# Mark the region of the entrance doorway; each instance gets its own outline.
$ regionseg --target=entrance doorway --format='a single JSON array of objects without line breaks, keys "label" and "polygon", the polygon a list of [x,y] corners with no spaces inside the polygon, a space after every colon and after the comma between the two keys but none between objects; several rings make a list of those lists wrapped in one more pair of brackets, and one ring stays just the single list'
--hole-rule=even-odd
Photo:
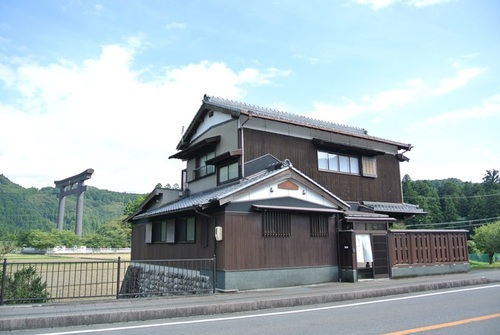
[{"label": "entrance doorway", "polygon": [[356,255],[357,275],[358,279],[369,279],[374,278],[373,271],[373,265],[374,263],[371,236],[370,234],[356,234]]},{"label": "entrance doorway", "polygon": [[339,252],[340,280],[351,282],[355,282],[361,279],[389,278],[389,258],[387,236],[387,223],[375,222],[343,222],[342,228],[339,232]]},{"label": "entrance doorway", "polygon": [[368,279],[389,277],[389,266],[387,244],[387,234],[372,234],[364,233],[362,234],[356,234],[356,250],[358,279]]}]

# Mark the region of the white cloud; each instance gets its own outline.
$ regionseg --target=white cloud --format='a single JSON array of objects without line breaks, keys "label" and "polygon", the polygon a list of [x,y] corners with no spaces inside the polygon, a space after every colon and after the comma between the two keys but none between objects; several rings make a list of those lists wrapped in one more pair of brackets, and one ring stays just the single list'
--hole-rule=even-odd
[{"label": "white cloud", "polygon": [[370,110],[374,112],[381,112],[386,111],[395,106],[403,106],[414,100],[422,89],[423,85],[423,81],[420,79],[413,79],[415,80],[410,80],[403,83],[403,88],[395,89],[386,91],[373,95],[364,97],[363,100],[367,105]]},{"label": "white cloud", "polygon": [[424,82],[420,79],[413,79],[403,83],[401,88],[393,89],[369,95],[366,95],[354,101],[344,97],[341,104],[330,104],[325,102],[315,101],[313,104],[313,111],[307,114],[308,116],[319,119],[327,120],[338,123],[350,123],[350,120],[361,114],[378,114],[393,111],[394,107],[401,107],[413,102],[424,92]]},{"label": "white cloud", "polygon": [[13,83],[15,74],[14,75],[14,71],[7,66],[3,64],[0,63],[0,80],[4,82],[4,84],[6,87],[10,87]]},{"label": "white cloud", "polygon": [[374,10],[376,10],[398,4],[403,4],[409,6],[418,8],[432,6],[436,5],[443,4],[451,0],[353,0],[355,3],[363,5],[369,5]]},{"label": "white cloud", "polygon": [[299,53],[295,54],[294,53],[294,57],[301,60],[305,60],[308,63],[312,65],[316,65],[319,61],[319,59],[315,57],[310,56]]},{"label": "white cloud", "polygon": [[246,68],[238,73],[238,81],[241,83],[246,83],[256,85],[268,85],[271,83],[271,79],[280,76],[287,76],[291,74],[291,70],[281,70],[274,68],[269,68],[264,72],[254,68]]},{"label": "white cloud", "polygon": [[459,68],[463,67],[464,62],[470,59],[472,59],[479,56],[481,54],[479,53],[470,53],[458,57],[454,59],[449,60],[448,62],[451,66],[453,68]]},{"label": "white cloud", "polygon": [[165,27],[165,29],[170,30],[183,30],[187,28],[187,24],[185,23],[184,23],[173,21],[174,22],[169,22]]},{"label": "white cloud", "polygon": [[396,3],[398,1],[396,0],[354,0],[355,3],[363,5],[370,5],[374,11],[382,8],[387,7]]},{"label": "white cloud", "polygon": [[262,70],[248,68],[239,72],[231,69],[224,63],[205,61],[180,67],[166,68],[163,76],[155,81],[144,82],[139,79],[141,72],[132,70],[136,51],[132,46],[106,45],[98,57],[77,64],[62,60],[48,65],[42,65],[26,62],[15,66],[7,63],[0,65],[0,76],[5,83],[9,83],[9,94],[21,97],[8,102],[0,102],[0,117],[2,124],[0,135],[0,172],[25,187],[53,186],[53,182],[81,172],[91,167],[96,171],[87,184],[118,191],[148,192],[158,183],[179,183],[184,162],[167,158],[176,152],[175,147],[180,139],[182,126],[187,126],[198,109],[204,93],[240,100],[245,94],[244,85],[268,85],[274,77],[287,75],[288,71],[282,71],[274,68]]},{"label": "white cloud", "polygon": [[396,111],[396,108],[401,108],[420,101],[430,99],[436,96],[443,95],[454,91],[467,85],[474,79],[486,71],[484,68],[475,67],[457,71],[453,78],[442,79],[436,87],[432,87],[432,85],[420,78],[408,80],[399,85],[400,87],[362,96],[355,99],[343,97],[341,103],[333,104],[322,101],[315,101],[313,104],[313,111],[307,114],[311,117],[339,123],[350,123],[351,120],[360,115],[379,115]]},{"label": "white cloud", "polygon": [[403,2],[407,4],[407,5],[417,7],[424,7],[442,4],[449,2],[451,0],[408,0]]},{"label": "white cloud", "polygon": [[445,113],[425,120],[421,122],[416,124],[416,126],[423,127],[431,125],[436,125],[449,124],[455,122],[461,122],[469,120],[473,120],[489,118],[495,116],[500,115],[500,94],[498,94],[487,98],[483,100],[479,106],[475,106],[471,108],[457,110]]},{"label": "white cloud", "polygon": [[473,79],[483,73],[487,69],[481,68],[470,68],[458,71],[455,77],[441,80],[439,86],[432,91],[436,95],[442,95],[450,92],[459,88],[463,87],[467,84]]}]

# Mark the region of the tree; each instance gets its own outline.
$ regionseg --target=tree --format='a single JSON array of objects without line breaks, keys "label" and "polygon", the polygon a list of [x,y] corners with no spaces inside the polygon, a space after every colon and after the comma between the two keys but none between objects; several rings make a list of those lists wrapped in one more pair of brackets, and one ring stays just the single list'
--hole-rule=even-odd
[{"label": "tree", "polygon": [[403,191],[404,201],[407,202],[412,203],[410,202],[415,201],[415,199],[418,195],[414,188],[414,183],[410,176],[407,174],[403,177],[402,182],[402,187]]},{"label": "tree", "polygon": [[81,238],[74,233],[73,231],[67,230],[63,230],[53,229],[51,232],[52,235],[57,242],[57,246],[75,247],[83,245]]},{"label": "tree", "polygon": [[5,255],[14,251],[19,245],[19,237],[18,237],[16,232],[11,232],[13,233],[8,233],[0,234],[0,235],[4,235],[3,236],[2,240],[0,240],[0,259],[2,259]]},{"label": "tree", "polygon": [[124,223],[119,220],[115,220],[101,226],[96,233],[92,233],[84,237],[84,245],[91,248],[125,248],[130,247],[131,235],[131,230],[130,225]]},{"label": "tree", "polygon": [[418,215],[411,219],[406,222],[419,228],[433,228],[432,223],[438,223],[443,222],[443,218],[439,196],[436,189],[430,181],[425,180],[423,181],[418,181],[414,182],[414,190],[418,195],[413,201],[421,207],[424,211],[428,213],[427,215]]},{"label": "tree", "polygon": [[481,226],[474,229],[474,234],[472,238],[476,245],[479,250],[489,255],[489,261],[491,265],[493,262],[494,255],[496,252],[500,252],[500,221],[496,222],[492,223]]},{"label": "tree", "polygon": [[58,241],[56,236],[50,232],[39,230],[33,230],[28,232],[25,242],[26,246],[41,250],[58,246]]},{"label": "tree", "polygon": [[134,200],[130,200],[125,207],[123,214],[127,216],[133,214],[140,206],[145,199],[147,197],[143,195],[138,195]]},{"label": "tree", "polygon": [[128,224],[125,224],[118,220],[116,220],[100,227],[97,233],[105,238],[106,246],[104,247],[115,248],[121,248],[130,247],[131,233],[131,229]]},{"label": "tree", "polygon": [[498,170],[494,169],[490,170],[487,170],[485,175],[483,177],[483,184],[487,185],[492,184],[500,184],[500,175]]}]

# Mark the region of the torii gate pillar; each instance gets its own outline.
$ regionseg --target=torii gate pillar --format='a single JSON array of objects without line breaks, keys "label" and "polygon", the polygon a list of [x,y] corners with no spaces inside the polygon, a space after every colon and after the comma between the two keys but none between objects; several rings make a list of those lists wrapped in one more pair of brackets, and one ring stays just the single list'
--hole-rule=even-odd
[{"label": "torii gate pillar", "polygon": [[67,195],[76,194],[77,196],[76,216],[75,233],[78,236],[82,237],[82,228],[83,206],[84,193],[87,189],[87,186],[84,185],[84,181],[90,179],[94,171],[93,169],[88,169],[83,172],[77,175],[58,181],[54,182],[57,188],[59,188],[59,205],[57,227],[59,230],[63,230],[63,226],[65,203],[65,199]]}]

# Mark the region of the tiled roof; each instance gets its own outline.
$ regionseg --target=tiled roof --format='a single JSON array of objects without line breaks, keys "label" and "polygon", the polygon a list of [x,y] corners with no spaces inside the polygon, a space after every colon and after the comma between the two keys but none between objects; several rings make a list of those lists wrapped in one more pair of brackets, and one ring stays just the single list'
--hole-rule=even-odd
[{"label": "tiled roof", "polygon": [[367,201],[363,201],[363,205],[373,208],[376,212],[395,213],[404,213],[423,214],[427,214],[417,205],[410,204],[404,203],[393,203],[381,202]]},{"label": "tiled roof", "polygon": [[295,123],[301,125],[334,130],[358,134],[367,134],[367,131],[364,129],[330,122],[306,117],[301,115],[288,113],[273,109],[254,105],[236,101],[205,95],[203,102],[211,105],[233,110],[237,112],[249,112],[253,115],[257,115],[274,119],[281,121]]},{"label": "tiled roof", "polygon": [[335,123],[311,118],[301,115],[283,112],[273,109],[221,98],[205,95],[203,99],[204,104],[222,108],[239,113],[250,115],[267,119],[274,120],[296,125],[348,135],[388,144],[395,145],[400,149],[411,150],[412,145],[405,143],[389,140],[369,135],[365,129]]},{"label": "tiled roof", "polygon": [[259,173],[255,174],[236,183],[217,187],[204,191],[195,193],[174,202],[166,204],[158,208],[153,209],[137,215],[134,218],[134,220],[168,213],[182,211],[209,204],[222,198],[230,195],[238,191],[256,183],[266,178],[278,173],[283,170],[264,170]]},{"label": "tiled roof", "polygon": [[289,170],[293,173],[305,179],[330,196],[337,205],[341,208],[348,209],[349,205],[335,195],[313,180],[298,170],[294,168],[289,160],[269,165],[267,168],[248,177],[241,179],[237,182],[213,188],[205,191],[197,192],[173,202],[171,202],[157,208],[151,209],[136,215],[131,219],[134,220],[171,213],[184,211],[209,205],[215,202],[224,201],[229,197],[242,190],[274,176],[284,171]]}]

